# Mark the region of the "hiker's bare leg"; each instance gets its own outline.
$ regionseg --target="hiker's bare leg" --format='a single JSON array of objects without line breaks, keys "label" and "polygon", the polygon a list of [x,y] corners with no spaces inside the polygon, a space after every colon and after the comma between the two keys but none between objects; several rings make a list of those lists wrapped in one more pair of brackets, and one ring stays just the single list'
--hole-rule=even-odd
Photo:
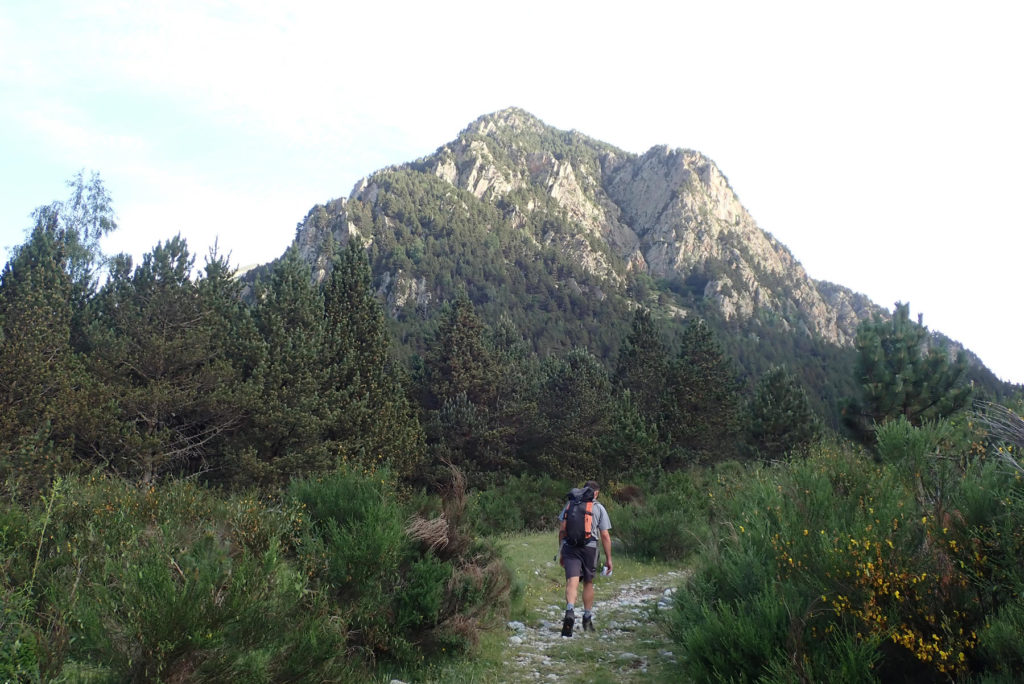
[{"label": "hiker's bare leg", "polygon": [[575,604],[580,577],[572,577],[567,579],[566,584],[566,600],[568,604]]},{"label": "hiker's bare leg", "polygon": [[583,589],[583,598],[584,610],[589,611],[592,609],[594,601],[595,586],[593,581],[589,582],[585,582]]}]

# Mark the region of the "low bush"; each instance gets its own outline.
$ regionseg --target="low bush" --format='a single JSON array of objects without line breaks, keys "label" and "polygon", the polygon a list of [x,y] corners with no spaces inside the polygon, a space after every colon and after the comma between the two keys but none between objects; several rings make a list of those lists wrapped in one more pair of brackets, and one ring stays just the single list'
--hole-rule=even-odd
[{"label": "low bush", "polygon": [[406,506],[398,502],[387,476],[344,473],[295,484],[289,496],[226,495],[183,480],[140,489],[108,475],[59,480],[48,495],[29,506],[8,500],[0,508],[0,681],[359,681],[371,676],[376,661],[416,663],[431,655],[463,650],[472,643],[479,621],[507,609],[510,577],[494,549],[465,536],[457,505],[444,503],[445,545],[415,535]]},{"label": "low bush", "polygon": [[[683,668],[691,680],[811,681],[842,676],[843,681],[941,681],[974,675],[999,676],[1022,655],[1019,628],[1022,612],[1015,598],[1024,581],[1018,558],[1024,550],[1024,499],[1021,480],[998,464],[963,453],[963,440],[949,440],[948,425],[927,425],[920,428],[895,422],[879,434],[882,464],[865,454],[832,445],[817,448],[805,459],[748,469],[747,478],[711,492],[708,514],[712,533],[687,592],[682,592],[668,623],[682,653]],[[753,634],[763,634],[762,648],[746,639]]]},{"label": "low bush", "polygon": [[[612,501],[624,500],[620,505],[611,504],[614,514],[610,511],[614,526],[613,534],[623,542],[629,554],[640,559],[681,560],[700,550],[707,541],[707,491],[701,488],[702,475],[701,471],[665,473],[655,484],[650,493],[639,497],[636,487],[620,486],[612,489]],[[616,496],[620,488],[625,495]]]},{"label": "low bush", "polygon": [[511,576],[494,547],[472,540],[463,529],[464,492],[459,477],[448,490],[442,514],[429,520],[417,516],[393,496],[394,485],[387,473],[340,472],[320,479],[294,482],[289,492],[309,514],[312,524],[302,549],[319,584],[337,606],[349,635],[348,649],[367,662],[383,659],[406,665],[432,655],[465,651],[473,645],[480,620],[491,613],[507,614]]},{"label": "low bush", "polygon": [[523,531],[556,530],[558,525],[557,519],[565,503],[567,494],[571,488],[579,485],[545,476],[524,475],[510,477],[503,485],[472,493],[469,498],[467,515],[473,522],[475,532],[483,536]]},{"label": "low bush", "polygon": [[331,621],[326,605],[308,591],[306,575],[290,557],[302,527],[301,512],[291,506],[241,495],[225,499],[190,482],[173,482],[158,488],[139,489],[112,477],[98,476],[57,482],[50,496],[28,509],[9,503],[4,519],[27,521],[27,535],[8,524],[0,550],[0,560],[7,569],[4,594],[23,597],[25,609],[11,621],[21,633],[20,643],[34,646],[0,656],[0,671],[25,670],[24,656],[32,650],[35,674],[28,679],[82,681],[228,680],[271,681],[309,672],[332,678],[351,676],[353,669],[333,655],[346,638]]}]

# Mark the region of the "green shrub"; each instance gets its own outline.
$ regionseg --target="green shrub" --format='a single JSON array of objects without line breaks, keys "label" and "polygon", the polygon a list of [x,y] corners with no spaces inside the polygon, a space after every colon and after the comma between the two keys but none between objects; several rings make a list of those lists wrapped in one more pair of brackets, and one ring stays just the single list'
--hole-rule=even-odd
[{"label": "green shrub", "polygon": [[[386,473],[369,474],[341,471],[321,479],[293,482],[289,492],[309,514],[312,522],[308,538],[302,543],[303,551],[323,590],[335,601],[348,634],[348,648],[368,663],[384,660],[406,665],[420,661],[424,656],[467,650],[474,642],[478,620],[490,611],[507,612],[511,577],[494,548],[473,541],[460,527],[464,517],[464,495],[460,478],[449,490],[440,515],[429,520],[412,514],[413,509],[398,502]],[[420,500],[418,510],[426,508]]]},{"label": "green shrub", "polygon": [[[950,424],[928,424],[918,429],[896,420],[879,429],[880,464],[860,453],[834,445],[814,447],[806,459],[745,469],[742,479],[722,472],[705,474],[707,517],[712,532],[687,592],[681,592],[669,624],[691,679],[790,681],[935,681],[976,675],[1000,680],[1020,662],[1023,612],[1017,599],[1024,582],[1019,560],[1024,551],[1024,482],[1000,460],[974,459],[977,441],[950,437]],[[778,616],[759,600],[773,596],[787,607],[786,639],[780,643]],[[756,651],[744,643],[744,634],[756,632],[758,621],[767,641],[782,651]],[[719,653],[733,653],[731,658],[716,659]]]},{"label": "green shrub", "polygon": [[741,598],[729,600],[680,592],[670,624],[670,632],[686,653],[683,663],[684,672],[690,680],[700,682],[723,681],[755,681],[775,661],[784,659],[790,626],[789,608],[772,585],[766,585]]},{"label": "green shrub", "polygon": [[[141,490],[114,478],[94,476],[61,482],[49,498],[27,508],[8,502],[1,515],[0,560],[4,567],[4,630],[15,624],[18,634],[11,640],[5,630],[0,669],[7,678],[34,666],[27,678],[60,681],[136,681],[166,679],[197,681],[275,681],[298,677],[341,679],[353,676],[353,668],[336,654],[344,652],[345,637],[316,594],[309,592],[306,571],[290,555],[303,523],[298,509],[250,496],[224,497],[189,482],[176,482]],[[16,620],[9,620],[13,595],[25,599]]]},{"label": "green shrub", "polygon": [[643,559],[678,560],[688,557],[706,545],[708,536],[707,509],[708,490],[704,485],[702,473],[679,472],[666,473],[656,480],[652,491],[643,497],[639,497],[632,488],[618,487],[615,491],[621,490],[630,503],[615,505],[613,495],[608,503],[614,527],[613,534],[625,544],[626,550],[632,556]]},{"label": "green shrub", "polygon": [[978,650],[977,656],[987,670],[998,675],[1015,676],[1024,671],[1024,601],[1019,596],[1000,610],[979,633]]},{"label": "green shrub", "polygon": [[546,475],[536,476],[525,474],[511,477],[502,485],[473,493],[469,498],[469,517],[473,522],[476,533],[484,536],[530,530],[555,530],[558,525],[557,518],[566,500],[567,493],[574,485],[562,480],[556,480]]}]

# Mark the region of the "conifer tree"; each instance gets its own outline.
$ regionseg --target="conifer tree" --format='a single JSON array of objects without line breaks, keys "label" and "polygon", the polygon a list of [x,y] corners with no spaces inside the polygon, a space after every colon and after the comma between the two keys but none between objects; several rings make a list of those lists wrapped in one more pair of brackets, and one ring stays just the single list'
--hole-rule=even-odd
[{"label": "conifer tree", "polygon": [[856,370],[861,389],[861,396],[847,404],[843,415],[847,425],[862,439],[869,440],[873,431],[872,426],[903,415],[913,426],[920,426],[923,422],[948,416],[966,406],[972,391],[966,382],[967,358],[962,350],[951,360],[947,349],[934,345],[920,315],[917,322],[910,320],[909,305],[897,302],[889,321],[877,316],[859,326],[855,344],[858,354]]},{"label": "conifer tree", "polygon": [[323,367],[324,308],[322,294],[312,282],[310,269],[294,245],[275,263],[266,280],[257,283],[254,319],[265,346],[265,358],[254,374],[260,390],[257,406],[248,428],[248,448],[240,465],[239,475],[242,480],[266,484],[284,483],[294,475],[328,469],[335,465],[338,455],[324,448],[323,438],[331,412],[330,401],[322,392],[325,382]]},{"label": "conifer tree", "polygon": [[812,410],[806,393],[792,374],[783,367],[774,367],[762,376],[749,407],[749,439],[758,456],[765,459],[778,459],[795,450],[809,445],[819,437],[821,432],[821,422]]},{"label": "conifer tree", "polygon": [[463,291],[448,308],[439,327],[434,343],[427,355],[426,362],[427,400],[429,408],[438,408],[446,400],[464,393],[468,400],[480,406],[489,407],[493,405],[496,389],[496,368],[492,351],[487,342],[486,327],[477,314],[467,295]]},{"label": "conifer tree", "polygon": [[365,251],[356,239],[350,239],[347,245],[336,258],[324,290],[324,344],[325,394],[329,399],[331,413],[325,436],[334,442],[339,453],[368,467],[388,463],[399,475],[408,476],[413,472],[424,453],[423,434],[405,388],[398,368],[389,355],[391,338],[380,302],[374,296],[371,273]]},{"label": "conifer tree", "polygon": [[117,421],[88,436],[90,450],[118,474],[149,484],[168,473],[200,473],[216,467],[226,438],[240,425],[244,411],[234,396],[240,379],[223,346],[230,322],[206,306],[191,275],[194,261],[183,238],[175,237],[146,254],[135,270],[124,256],[115,261],[108,281],[97,295],[86,331],[89,367],[102,385]]},{"label": "conifer tree", "polygon": [[461,468],[472,486],[483,486],[502,474],[510,472],[516,462],[506,427],[501,424],[496,413],[498,401],[497,389],[499,377],[492,350],[488,343],[486,327],[477,315],[467,296],[463,292],[452,305],[448,305],[434,342],[425,359],[423,394],[427,409],[425,424],[431,455],[425,477],[433,480],[440,464],[447,461]]},{"label": "conifer tree", "polygon": [[622,390],[630,392],[636,405],[644,417],[651,422],[656,422],[660,419],[664,397],[666,377],[669,366],[669,354],[649,311],[639,308],[634,313],[631,330],[620,347],[614,376],[616,385]]},{"label": "conifer tree", "polygon": [[517,460],[526,463],[533,461],[543,440],[541,433],[537,402],[542,373],[540,360],[523,337],[518,327],[509,316],[503,315],[492,331],[490,345],[496,370],[496,400],[492,418],[502,433],[502,437]]},{"label": "conifer tree", "polygon": [[541,466],[544,471],[560,477],[572,479],[601,476],[601,455],[613,430],[615,418],[615,398],[607,371],[597,359],[585,349],[575,348],[561,358],[549,357],[544,366],[545,374],[539,397],[539,411],[544,424],[543,439],[544,446]]},{"label": "conifer tree", "polygon": [[72,287],[64,246],[52,231],[38,225],[24,244],[17,249],[0,276],[0,471],[26,481],[33,488],[41,487],[60,469],[67,466],[72,452],[74,415],[79,406],[83,376],[80,363],[71,350]]},{"label": "conifer tree", "polygon": [[741,413],[741,401],[736,370],[731,360],[723,353],[710,329],[704,321],[695,321],[688,326],[683,334],[679,355],[670,365],[661,425],[663,432],[673,448],[689,451],[700,461],[711,462],[733,457],[738,443]]}]

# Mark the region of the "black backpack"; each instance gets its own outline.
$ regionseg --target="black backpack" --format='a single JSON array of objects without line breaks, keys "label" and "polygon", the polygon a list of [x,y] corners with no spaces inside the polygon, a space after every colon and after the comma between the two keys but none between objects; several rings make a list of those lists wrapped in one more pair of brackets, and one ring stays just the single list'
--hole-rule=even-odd
[{"label": "black backpack", "polygon": [[591,533],[592,512],[594,501],[594,491],[588,487],[572,489],[567,496],[568,502],[566,506],[564,518],[566,524],[565,539],[568,544],[577,547],[586,545],[592,538]]}]

